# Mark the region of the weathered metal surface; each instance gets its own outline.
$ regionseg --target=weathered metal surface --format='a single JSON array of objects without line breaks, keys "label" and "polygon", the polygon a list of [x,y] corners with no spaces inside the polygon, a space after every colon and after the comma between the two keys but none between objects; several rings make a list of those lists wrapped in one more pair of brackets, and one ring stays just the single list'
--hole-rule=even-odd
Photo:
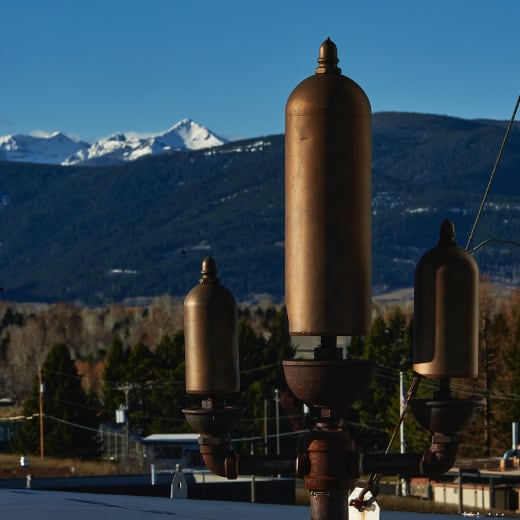
[{"label": "weathered metal surface", "polygon": [[437,378],[478,377],[478,324],[479,274],[476,262],[466,251],[456,245],[453,224],[446,219],[441,226],[439,245],[424,253],[417,266],[415,276],[414,313],[414,345],[413,349],[414,371],[426,377]]},{"label": "weathered metal surface", "polygon": [[230,435],[230,433],[238,424],[242,415],[242,408],[238,406],[229,406],[215,409],[198,408],[186,409],[182,410],[188,422],[192,429],[204,437],[223,438]]},{"label": "weathered metal surface", "polygon": [[326,432],[318,430],[309,434],[310,441],[307,447],[307,452],[309,460],[309,471],[304,477],[306,490],[315,491],[346,491],[354,487],[354,481],[359,475],[358,454],[354,447],[353,442],[345,431],[333,432]]},{"label": "weathered metal surface", "polygon": [[343,75],[338,67],[337,49],[333,42],[328,40],[321,45],[316,74],[304,80],[293,90],[286,104],[285,155],[286,172],[285,176],[286,210],[285,233],[285,292],[290,334],[297,335],[335,336],[342,335],[363,335],[368,333],[371,320],[371,112],[369,100],[359,85]]},{"label": "weathered metal surface", "polygon": [[310,495],[311,520],[348,520],[348,499],[346,491],[328,491],[326,492],[311,492]]},{"label": "weathered metal surface", "polygon": [[408,402],[412,413],[420,425],[428,431],[452,435],[462,431],[472,424],[483,405],[483,401],[479,399],[459,399],[458,398],[441,400],[431,399],[413,399]]},{"label": "weathered metal surface", "polygon": [[340,413],[349,405],[363,398],[368,391],[375,376],[375,362],[370,360],[352,359],[332,361],[314,361],[310,360],[292,361],[283,361],[284,374],[289,387],[296,397],[310,406],[333,409]]},{"label": "weathered metal surface", "polygon": [[231,292],[219,283],[215,261],[210,256],[203,261],[201,283],[192,289],[186,297],[184,304],[184,331],[185,335],[186,387],[187,393],[212,395],[233,393],[239,391],[240,382],[239,373],[237,318],[237,308],[235,300]]}]

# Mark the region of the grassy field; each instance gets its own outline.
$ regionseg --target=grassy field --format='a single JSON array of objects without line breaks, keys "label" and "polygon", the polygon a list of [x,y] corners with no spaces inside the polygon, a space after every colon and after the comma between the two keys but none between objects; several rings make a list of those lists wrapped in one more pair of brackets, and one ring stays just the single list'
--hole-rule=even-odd
[{"label": "grassy field", "polygon": [[0,478],[24,478],[29,474],[35,477],[59,477],[82,476],[112,475],[134,473],[142,473],[144,468],[140,467],[131,468],[125,465],[118,465],[113,463],[101,461],[87,461],[75,459],[64,459],[50,458],[46,457],[43,459],[36,455],[29,457],[29,467],[21,467],[20,462],[20,457],[16,455],[12,455],[0,454]]}]

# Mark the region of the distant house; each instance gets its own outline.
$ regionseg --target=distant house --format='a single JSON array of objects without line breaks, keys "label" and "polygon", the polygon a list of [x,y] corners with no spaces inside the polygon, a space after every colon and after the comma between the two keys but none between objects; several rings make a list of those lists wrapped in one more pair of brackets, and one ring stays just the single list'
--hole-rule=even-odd
[{"label": "distant house", "polygon": [[467,512],[476,512],[484,510],[519,511],[520,507],[520,467],[519,460],[516,456],[520,451],[514,449],[514,454],[510,456],[513,452],[506,452],[503,459],[495,458],[476,459],[464,461],[459,461],[459,467],[454,467],[443,476],[435,480],[430,480],[426,478],[418,478],[412,479],[411,486],[413,495],[431,499],[437,503],[457,505],[460,513]]},{"label": "distant house", "polygon": [[174,469],[177,463],[184,468],[204,468],[198,444],[198,434],[187,433],[189,434],[152,434],[142,439],[142,443],[144,448],[145,463],[154,464],[161,468],[165,468]]}]

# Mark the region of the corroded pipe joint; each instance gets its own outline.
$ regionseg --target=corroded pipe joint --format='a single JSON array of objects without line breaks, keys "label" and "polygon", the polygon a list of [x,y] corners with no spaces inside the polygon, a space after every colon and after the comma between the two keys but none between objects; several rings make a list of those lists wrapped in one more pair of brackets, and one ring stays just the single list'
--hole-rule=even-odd
[{"label": "corroded pipe joint", "polygon": [[303,479],[310,471],[310,461],[309,456],[307,451],[302,451],[297,454],[296,461],[296,476]]},{"label": "corroded pipe joint", "polygon": [[214,445],[200,443],[200,452],[205,465],[214,474],[225,477],[229,479],[236,479],[238,474],[238,458],[236,453],[230,449],[229,444],[220,444]]},{"label": "corroded pipe joint", "polygon": [[450,469],[455,463],[458,451],[459,439],[458,435],[448,435],[435,433],[432,438],[431,447],[423,453],[423,470],[425,475],[432,477],[441,475]]},{"label": "corroded pipe joint", "polygon": [[400,475],[409,477],[416,476],[423,476],[434,477],[439,476],[446,472],[452,467],[455,462],[457,454],[459,441],[458,436],[441,434],[433,434],[430,448],[421,453],[393,454],[375,453],[362,455],[359,460],[360,472],[364,474]]},{"label": "corroded pipe joint", "polygon": [[235,479],[240,475],[278,475],[294,477],[296,473],[296,461],[294,455],[241,455],[230,449],[229,443],[224,443],[218,444],[214,442],[220,439],[208,437],[201,438],[200,443],[200,452],[205,465],[214,474],[225,477],[229,479]]},{"label": "corroded pipe joint", "polygon": [[344,432],[325,432],[315,431],[310,434],[310,441],[307,447],[307,457],[300,453],[298,457],[298,475],[303,475],[306,489],[317,492],[344,491],[353,488],[355,479],[359,478],[359,467],[358,463],[359,455],[353,447],[353,440]]}]

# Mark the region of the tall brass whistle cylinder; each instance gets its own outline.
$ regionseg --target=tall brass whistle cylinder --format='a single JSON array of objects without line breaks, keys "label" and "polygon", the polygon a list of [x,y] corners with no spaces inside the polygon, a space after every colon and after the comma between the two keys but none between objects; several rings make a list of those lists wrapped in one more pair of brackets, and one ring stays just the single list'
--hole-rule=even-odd
[{"label": "tall brass whistle cylinder", "polygon": [[417,265],[415,275],[414,302],[414,344],[413,351],[414,371],[426,377],[442,379],[460,377],[477,377],[478,373],[479,301],[479,276],[478,267],[472,256],[456,244],[453,224],[448,219],[441,224],[439,244],[422,255]]},{"label": "tall brass whistle cylinder", "polygon": [[337,48],[328,38],[321,46],[316,73],[303,81],[293,90],[286,104],[285,153],[286,172],[285,177],[286,208],[285,227],[285,294],[290,334],[297,335],[337,336],[342,335],[363,335],[369,332],[371,317],[371,110],[368,98],[359,85],[343,75],[338,67]]},{"label": "tall brass whistle cylinder", "polygon": [[210,256],[203,260],[201,282],[191,290],[186,297],[184,307],[185,357],[186,391],[190,394],[204,394],[208,395],[227,394],[239,391],[240,382],[239,375],[239,358],[236,302],[231,292],[219,283],[215,261]]}]

